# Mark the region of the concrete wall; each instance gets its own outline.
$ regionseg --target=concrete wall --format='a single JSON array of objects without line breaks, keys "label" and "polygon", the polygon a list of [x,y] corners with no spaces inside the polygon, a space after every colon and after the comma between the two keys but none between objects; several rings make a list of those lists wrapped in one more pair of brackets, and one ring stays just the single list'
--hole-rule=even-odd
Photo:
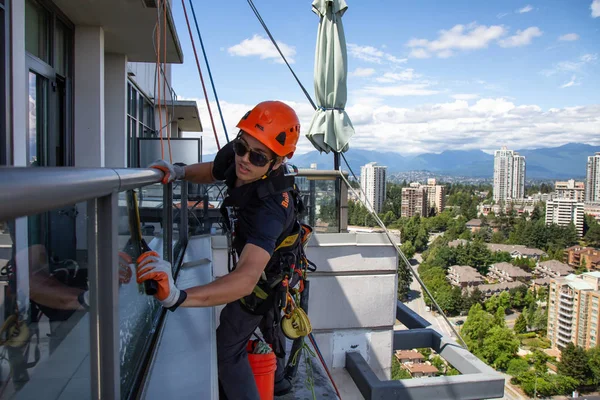
[{"label": "concrete wall", "polygon": [[[309,306],[309,314],[317,342],[329,367],[340,370],[335,374],[344,374],[345,356],[346,351],[359,351],[375,372],[381,379],[389,379],[391,374],[392,336],[395,314],[397,279],[396,270],[398,261],[396,252],[383,233],[343,233],[341,234],[316,234],[309,244],[307,255],[317,266],[318,270],[310,275],[311,286]],[[227,257],[225,236],[213,237],[213,271],[215,278],[227,274]]]}]

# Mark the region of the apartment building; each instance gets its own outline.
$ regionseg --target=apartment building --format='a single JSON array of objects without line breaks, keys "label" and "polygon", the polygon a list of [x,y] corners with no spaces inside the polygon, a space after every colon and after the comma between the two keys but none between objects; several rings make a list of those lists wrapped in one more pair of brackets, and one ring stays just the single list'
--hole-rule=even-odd
[{"label": "apartment building", "polygon": [[595,347],[598,343],[599,308],[600,298],[600,272],[595,271],[577,275],[571,274],[563,278],[555,278],[550,281],[548,312],[548,321],[547,334],[554,348],[559,349],[564,347],[571,342],[576,345],[585,348]]},{"label": "apartment building", "polygon": [[386,198],[386,182],[387,166],[379,166],[376,162],[372,162],[361,167],[360,182],[362,190],[366,197],[367,206],[377,213],[381,212]]},{"label": "apartment building", "polygon": [[448,268],[447,278],[452,285],[461,287],[462,288],[468,288],[478,286],[485,283],[484,277],[474,268],[469,266],[463,266],[455,265]]},{"label": "apartment building", "polygon": [[566,181],[555,181],[555,198],[563,198],[575,200],[578,202],[584,202],[585,196],[585,182],[577,182],[572,179]]},{"label": "apartment building", "polygon": [[429,209],[435,209],[437,214],[441,213],[445,207],[445,196],[446,190],[445,186],[438,185],[435,178],[429,178],[425,187],[427,191],[427,197],[428,205]]},{"label": "apartment building", "polygon": [[523,258],[539,260],[543,256],[548,255],[542,250],[534,248],[530,248],[523,245],[510,245],[502,244],[488,243],[487,245],[488,249],[492,252],[509,252],[512,258]]},{"label": "apartment building", "polygon": [[495,294],[499,294],[505,291],[508,291],[515,288],[526,286],[526,284],[522,282],[518,281],[511,282],[504,282],[493,284],[487,284],[479,285],[477,288],[481,291],[485,298],[489,298]]},{"label": "apartment building", "polygon": [[525,186],[524,188],[526,166],[525,157],[520,155],[512,150],[508,150],[505,146],[501,150],[495,150],[494,161],[494,175],[493,198],[495,202],[506,202],[507,199],[519,199],[524,198],[525,192]]},{"label": "apartment building", "polygon": [[590,270],[600,270],[600,249],[593,248],[589,247],[584,247],[576,245],[566,249],[564,256],[564,262],[570,265],[577,267],[584,267]]},{"label": "apartment building", "polygon": [[493,280],[497,280],[500,282],[510,282],[519,281],[523,282],[528,281],[532,278],[532,273],[527,272],[522,269],[511,264],[506,262],[502,262],[500,263],[492,264],[489,269],[488,278]]},{"label": "apartment building", "polygon": [[546,214],[545,221],[547,225],[554,224],[561,226],[568,226],[573,223],[579,237],[583,237],[584,219],[584,203],[571,199],[557,198],[546,203]]},{"label": "apartment building", "polygon": [[574,273],[574,269],[568,265],[559,261],[555,260],[550,260],[542,262],[538,262],[536,266],[534,271],[536,275],[542,278],[559,278]]},{"label": "apartment building", "polygon": [[428,214],[428,210],[427,191],[426,187],[422,186],[418,183],[411,183],[409,187],[402,189],[401,212],[401,217],[405,217],[409,218],[416,215],[427,216]]},{"label": "apartment building", "polygon": [[600,202],[600,152],[596,152],[594,156],[589,156],[587,163],[587,169],[585,191],[585,202]]}]

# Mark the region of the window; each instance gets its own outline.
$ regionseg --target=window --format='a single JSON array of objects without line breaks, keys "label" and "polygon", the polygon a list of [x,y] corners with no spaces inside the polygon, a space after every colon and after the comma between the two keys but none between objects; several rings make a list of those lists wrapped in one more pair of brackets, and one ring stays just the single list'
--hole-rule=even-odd
[{"label": "window", "polygon": [[137,151],[137,139],[141,138],[156,137],[155,121],[154,114],[154,106],[152,102],[138,90],[132,82],[128,82],[127,97],[127,109],[128,157],[128,167],[139,167],[138,163],[139,161]]}]

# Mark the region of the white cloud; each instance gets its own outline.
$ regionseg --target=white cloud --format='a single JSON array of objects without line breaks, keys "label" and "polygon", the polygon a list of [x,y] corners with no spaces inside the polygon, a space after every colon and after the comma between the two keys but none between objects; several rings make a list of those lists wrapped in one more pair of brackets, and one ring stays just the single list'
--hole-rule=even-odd
[{"label": "white cloud", "polygon": [[[547,146],[557,146],[571,142],[587,143],[600,145],[600,104],[556,109],[544,110],[536,105],[517,105],[503,98],[483,98],[471,105],[464,100],[406,108],[397,108],[384,105],[375,97],[362,97],[352,96],[354,104],[347,107],[348,114],[356,130],[356,134],[351,141],[351,148],[381,150],[381,143],[386,143],[386,150],[409,154],[457,149],[473,149],[492,150],[504,145],[514,148],[537,148],[542,143]],[[296,111],[301,121],[302,133],[298,144],[297,155],[315,150],[305,136],[314,113],[311,106],[305,101],[300,103],[288,102]],[[186,137],[203,137],[203,154],[215,154],[216,147],[204,99],[195,99],[198,105],[205,132],[199,133],[185,133]],[[235,126],[239,120],[253,105],[231,103],[221,100],[221,106],[230,137],[236,133]],[[217,128],[221,144],[225,141],[220,123]],[[217,108],[213,101],[211,107]]]},{"label": "white cloud", "polygon": [[376,78],[376,81],[382,83],[390,83],[400,81],[411,81],[415,79],[420,77],[421,75],[415,73],[413,68],[408,68],[398,73],[386,72],[383,76]]},{"label": "white cloud", "polygon": [[357,77],[368,77],[372,75],[376,72],[375,69],[371,68],[356,68],[355,70],[349,73],[350,76]]},{"label": "white cloud", "polygon": [[434,53],[439,57],[447,57],[452,55],[452,50],[469,50],[485,48],[492,42],[506,34],[505,28],[497,25],[489,26],[479,25],[473,23],[468,25],[456,25],[449,30],[443,30],[439,31],[439,36],[436,40],[430,41],[426,39],[411,39],[406,45],[413,49],[412,56],[417,57],[424,58],[425,54]]},{"label": "white cloud", "polygon": [[500,19],[501,19],[511,14],[509,13],[499,13],[498,15],[497,13],[497,18]]},{"label": "white cloud", "polygon": [[363,90],[364,92],[372,95],[383,96],[403,97],[408,96],[426,96],[439,93],[438,90],[431,89],[429,83],[413,83],[415,84],[410,84],[391,86],[366,86]]},{"label": "white cloud", "polygon": [[539,73],[548,77],[560,73],[567,73],[578,72],[582,70],[586,65],[594,62],[598,59],[598,55],[589,53],[583,55],[576,61],[563,61],[556,64],[550,69],[543,70]]},{"label": "white cloud", "polygon": [[517,12],[521,14],[526,13],[527,13],[533,10],[533,7],[530,5],[526,5],[526,6],[516,11]]},{"label": "white cloud", "polygon": [[[240,43],[228,48],[228,53],[233,56],[243,56],[241,57],[257,56],[261,59],[271,59],[278,63],[282,63],[284,62],[276,48],[270,40],[260,35],[256,34],[250,39],[245,39]],[[286,44],[281,42],[277,42],[280,49],[290,64],[295,62],[294,57],[296,53],[295,47]]]},{"label": "white cloud", "polygon": [[350,55],[361,60],[374,63],[381,64],[385,62],[396,64],[401,64],[406,62],[408,60],[398,58],[389,53],[380,50],[372,46],[361,46],[350,42],[347,46]]},{"label": "white cloud", "polygon": [[575,33],[570,33],[562,35],[559,38],[560,41],[575,41],[579,39],[579,35]]},{"label": "white cloud", "polygon": [[408,57],[422,59],[431,57],[431,54],[429,53],[425,50],[421,48],[416,48],[418,49],[412,49]]},{"label": "white cloud", "polygon": [[542,31],[537,27],[530,27],[522,31],[518,30],[516,34],[505,39],[499,40],[499,45],[502,47],[518,47],[522,46],[529,45],[533,39],[533,38],[538,37],[543,35]]},{"label": "white cloud", "polygon": [[477,94],[455,94],[451,96],[451,97],[456,100],[462,100],[466,101],[469,100],[473,100],[479,98],[479,95]]},{"label": "white cloud", "polygon": [[594,18],[600,17],[600,0],[593,0],[593,1],[590,7],[591,11],[591,16]]},{"label": "white cloud", "polygon": [[574,75],[570,78],[572,79],[559,87],[562,88],[566,88],[580,85],[580,82],[578,82],[575,75]]}]

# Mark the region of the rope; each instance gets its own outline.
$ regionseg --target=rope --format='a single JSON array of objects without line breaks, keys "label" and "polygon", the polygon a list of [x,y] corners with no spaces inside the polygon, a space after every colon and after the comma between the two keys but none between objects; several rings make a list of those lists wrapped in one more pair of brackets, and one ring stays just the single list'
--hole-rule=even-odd
[{"label": "rope", "polygon": [[[163,36],[164,44],[163,51],[164,55],[163,74],[163,102],[165,102],[165,121],[166,123],[168,109],[168,105],[166,105],[166,94],[167,78],[165,73],[167,65],[167,0],[163,0]],[[169,160],[171,164],[173,163],[170,138],[170,130],[171,128],[170,123],[167,123],[166,129],[167,133],[167,138],[169,154]]]},{"label": "rope", "polygon": [[316,351],[319,358],[332,384],[334,388],[339,399],[341,400],[342,398],[338,389],[328,368],[325,362],[321,352],[316,342],[312,333],[311,332],[308,336],[311,343]]},{"label": "rope", "polygon": [[[158,87],[157,92],[155,95],[157,99],[157,104],[159,116],[159,133],[161,152],[161,159],[164,159],[164,149],[162,131],[162,115],[161,92],[161,86],[160,75],[158,76],[157,85]],[[158,11],[156,25],[157,27],[155,35],[156,35],[157,50],[156,55],[156,64],[157,68],[161,68],[160,64],[161,40],[160,39],[161,26],[160,21],[160,11]],[[160,10],[160,0],[158,0],[157,8]]]},{"label": "rope", "polygon": [[256,16],[269,37],[282,58],[299,85],[310,103],[316,111],[317,107],[312,99],[310,95],[302,84],[297,76],[280,49],[278,45],[274,39],[272,35],[254,4],[252,0],[247,0],[251,8]]},{"label": "rope", "polygon": [[[410,265],[408,260],[402,251],[392,238],[388,230],[375,212],[371,211],[371,214],[379,225],[384,231],[390,242],[393,245],[403,261],[407,268],[416,279],[425,292],[427,294],[438,311],[442,316],[453,332],[462,343],[464,348],[468,350],[467,344],[454,328],[424,283]],[[373,210],[372,206],[366,197],[365,193],[360,189],[362,196],[358,196],[358,194],[340,170],[340,175],[346,184],[348,188],[350,188],[355,196],[359,198],[359,199],[367,209],[367,210]],[[343,153],[342,156],[353,177],[357,179]]]},{"label": "rope", "polygon": [[194,20],[197,32],[206,64],[207,65],[207,69],[213,90],[218,109],[226,138],[227,142],[229,142],[229,139],[225,123],[221,109],[220,104],[217,93],[214,83],[210,67],[208,60],[203,43],[202,37],[200,33],[199,27],[196,16],[195,11],[192,1],[193,0],[189,0],[190,6]]},{"label": "rope", "polygon": [[201,82],[211,122],[218,151],[221,148],[218,139],[217,132],[212,113],[202,73],[199,61],[191,28],[189,21],[185,4],[185,0],[181,0],[183,8],[185,18],[195,58],[197,67]]}]

